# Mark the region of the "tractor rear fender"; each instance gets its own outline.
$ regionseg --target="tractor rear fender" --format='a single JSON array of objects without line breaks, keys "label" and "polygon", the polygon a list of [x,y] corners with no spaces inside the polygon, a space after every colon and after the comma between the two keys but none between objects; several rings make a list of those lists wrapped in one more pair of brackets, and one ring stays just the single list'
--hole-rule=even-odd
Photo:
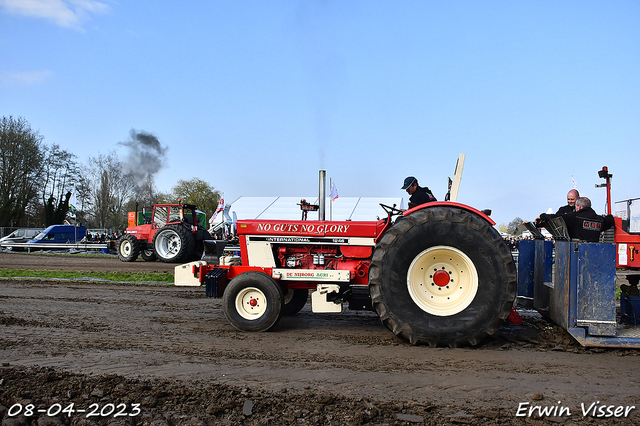
[{"label": "tractor rear fender", "polygon": [[430,208],[440,206],[448,206],[457,207],[468,211],[476,214],[486,220],[491,226],[495,226],[495,222],[488,216],[484,213],[472,207],[462,204],[454,202],[449,202],[443,201],[441,202],[433,202],[420,205],[408,210],[404,212],[403,216],[406,216],[412,213],[426,208]]},{"label": "tractor rear fender", "polygon": [[[460,208],[476,214],[480,217],[487,221],[491,226],[495,226],[495,222],[488,216],[484,213],[472,207],[462,204],[454,202],[447,202],[443,201],[441,202],[432,202],[420,205],[405,211],[401,216],[404,217],[420,210],[430,208],[441,206],[447,206]],[[377,244],[392,224],[390,221],[384,223],[384,226],[375,239],[375,243]]]}]

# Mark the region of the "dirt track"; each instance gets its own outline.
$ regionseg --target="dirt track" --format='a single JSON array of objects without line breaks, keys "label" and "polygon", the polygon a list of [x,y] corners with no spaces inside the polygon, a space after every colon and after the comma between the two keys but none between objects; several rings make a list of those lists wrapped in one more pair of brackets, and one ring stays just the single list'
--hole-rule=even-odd
[{"label": "dirt track", "polygon": [[49,254],[30,254],[18,252],[14,253],[10,252],[0,252],[0,268],[39,270],[82,271],[113,271],[137,273],[169,273],[173,274],[175,264],[159,262],[146,262],[140,258],[133,262],[122,262],[114,255],[104,255],[96,254],[92,256],[88,256]]},{"label": "dirt track", "polygon": [[[636,406],[626,418],[601,420],[598,424],[637,424],[640,420],[640,374],[636,350],[583,349],[559,330],[548,330],[536,314],[528,314],[522,326],[506,326],[477,348],[450,349],[412,346],[394,337],[372,313],[347,311],[342,314],[311,314],[309,305],[296,316],[282,319],[274,332],[251,334],[238,332],[226,322],[218,300],[205,297],[203,288],[160,286],[6,280],[0,283],[0,419],[17,403],[32,403],[43,411],[75,402],[75,408],[124,404],[130,414],[136,402],[143,411],[136,416],[112,418],[75,413],[69,417],[51,417],[37,413],[25,420],[49,424],[315,424],[543,424],[541,420],[515,416],[521,403],[544,407],[567,407],[572,413],[544,419],[569,424],[593,423],[593,419],[582,415],[581,405]],[[127,264],[112,258],[86,258],[0,253],[0,267],[87,270],[137,270],[151,268],[154,272],[173,271],[173,265],[139,262]],[[11,416],[2,424],[26,424]]]}]

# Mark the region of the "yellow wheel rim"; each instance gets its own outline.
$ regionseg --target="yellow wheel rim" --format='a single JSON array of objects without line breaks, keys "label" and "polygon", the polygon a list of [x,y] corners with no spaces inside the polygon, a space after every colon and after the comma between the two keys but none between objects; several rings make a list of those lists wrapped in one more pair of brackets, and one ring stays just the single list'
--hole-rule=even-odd
[{"label": "yellow wheel rim", "polygon": [[408,269],[407,280],[408,291],[412,299],[421,309],[430,314],[440,316],[448,316],[456,314],[467,308],[475,298],[478,288],[478,276],[476,268],[470,258],[463,252],[453,247],[447,246],[434,246],[422,252],[415,257]]},{"label": "yellow wheel rim", "polygon": [[235,300],[235,304],[236,310],[241,317],[248,320],[255,320],[261,317],[265,312],[267,308],[267,301],[263,292],[256,288],[252,287],[247,287],[238,293]]}]

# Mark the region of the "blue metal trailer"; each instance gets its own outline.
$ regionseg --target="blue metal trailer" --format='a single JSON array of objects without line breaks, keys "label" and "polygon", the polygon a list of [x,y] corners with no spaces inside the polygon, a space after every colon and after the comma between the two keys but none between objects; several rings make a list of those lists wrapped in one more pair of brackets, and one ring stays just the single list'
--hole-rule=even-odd
[{"label": "blue metal trailer", "polygon": [[[570,241],[563,221],[559,217],[546,227],[554,236],[554,241],[548,241],[529,223],[527,227],[535,236],[535,240],[521,241],[519,245],[518,272],[518,306],[535,309],[545,318],[562,327],[582,345],[588,347],[601,347],[640,348],[640,297],[622,294],[619,308],[616,299],[616,269],[619,244],[593,243]],[[629,277],[630,287],[635,288],[640,271],[632,267]],[[616,241],[620,230],[615,229]]]}]

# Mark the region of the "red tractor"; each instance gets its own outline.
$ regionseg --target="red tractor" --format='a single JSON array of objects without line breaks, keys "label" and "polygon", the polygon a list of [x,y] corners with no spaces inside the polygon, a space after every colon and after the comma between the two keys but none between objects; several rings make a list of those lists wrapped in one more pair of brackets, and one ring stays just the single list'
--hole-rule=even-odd
[{"label": "red tractor", "polygon": [[[497,330],[513,309],[517,288],[516,266],[509,249],[487,215],[473,208],[455,202],[431,202],[404,212],[381,204],[387,216],[379,221],[329,221],[241,220],[237,222],[241,256],[221,256],[214,262],[195,262],[185,267],[189,279],[206,287],[207,296],[222,297],[225,316],[234,327],[242,331],[264,331],[272,329],[283,315],[295,315],[305,304],[311,289],[312,312],[340,312],[345,301],[352,310],[374,310],[387,327],[397,335],[413,344],[457,346],[477,344],[481,339]],[[222,252],[224,242],[216,241],[207,251]]]},{"label": "red tractor", "polygon": [[118,256],[122,261],[129,262],[135,261],[140,254],[145,261],[154,261],[158,259],[164,262],[186,262],[201,257],[203,253],[203,240],[211,239],[211,235],[198,223],[195,205],[178,203],[176,204],[160,204],[154,205],[150,223],[128,227],[123,236],[119,238],[116,244]]},{"label": "red tractor", "polygon": [[[207,296],[221,297],[224,314],[232,326],[241,331],[265,331],[274,328],[283,315],[294,315],[304,308],[311,290],[312,312],[341,312],[344,303],[351,309],[375,311],[384,325],[398,336],[414,344],[449,346],[474,345],[498,329],[511,312],[517,295],[522,306],[532,307],[567,331],[583,346],[639,348],[640,300],[638,285],[640,274],[640,230],[637,200],[628,200],[619,206],[624,215],[615,218],[614,245],[610,243],[590,243],[568,239],[563,219],[561,232],[554,232],[554,241],[547,241],[538,231],[535,239],[520,242],[518,272],[510,250],[485,213],[456,202],[432,202],[403,211],[381,204],[387,216],[377,221],[324,221],[323,206],[318,206],[319,220],[237,220],[240,256],[224,256],[224,241],[205,242],[208,258],[176,267],[176,285],[205,285]],[[628,285],[624,286],[619,309],[616,305],[616,267],[627,269]],[[606,166],[598,174],[606,180],[608,206],[612,206],[610,194],[610,175]],[[301,202],[302,211],[317,209]],[[319,201],[325,200],[321,183]]]}]

